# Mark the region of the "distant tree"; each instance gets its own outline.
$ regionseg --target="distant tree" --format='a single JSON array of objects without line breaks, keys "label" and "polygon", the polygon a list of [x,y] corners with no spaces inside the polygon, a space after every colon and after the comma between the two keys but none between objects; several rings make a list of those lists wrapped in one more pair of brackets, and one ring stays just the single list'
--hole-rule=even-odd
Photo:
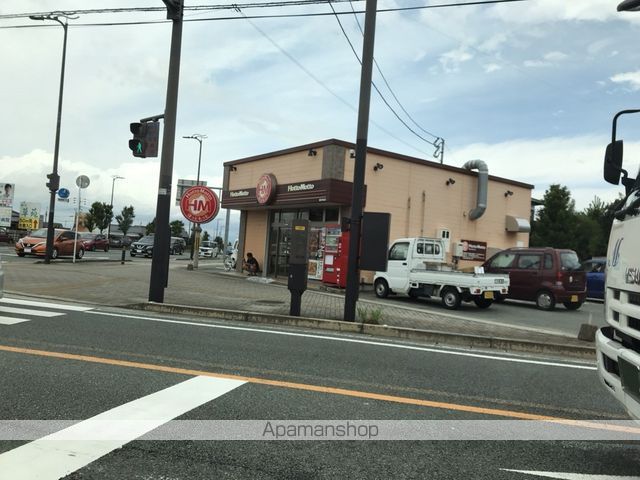
[{"label": "distant tree", "polygon": [[156,220],[155,218],[145,226],[145,230],[147,236],[148,235],[155,233],[155,228]]},{"label": "distant tree", "polygon": [[587,259],[596,256],[601,256],[606,254],[606,240],[603,239],[603,233],[598,220],[593,218],[583,212],[576,215],[576,221],[573,242],[570,246],[578,255],[579,259]]},{"label": "distant tree", "polygon": [[[89,210],[88,215],[92,220],[93,228],[89,229],[92,230],[97,227],[100,231],[101,235],[105,229],[107,229],[113,219],[113,215],[112,206],[108,204],[101,202],[94,202]],[[85,220],[85,224],[88,228],[86,221]]]},{"label": "distant tree", "polygon": [[89,232],[92,232],[96,227],[95,219],[92,214],[88,212],[84,216],[84,224],[86,228]]},{"label": "distant tree", "polygon": [[214,240],[215,246],[216,244],[220,252],[223,252],[224,250],[224,243],[223,239],[219,236],[216,236]]},{"label": "distant tree", "polygon": [[202,241],[209,241],[210,237],[209,233],[205,230],[203,233],[202,237]]},{"label": "distant tree", "polygon": [[546,192],[543,198],[543,207],[539,213],[533,223],[530,241],[531,246],[546,246],[558,248],[573,248],[575,241],[574,235],[576,230],[577,218],[575,210],[575,201],[571,198],[571,194],[567,187],[556,184],[552,184]]},{"label": "distant tree", "polygon": [[116,220],[118,224],[120,230],[122,231],[123,235],[127,235],[128,232],[133,223],[133,219],[135,218],[134,210],[133,206],[123,207],[121,214],[116,216]]},{"label": "distant tree", "polygon": [[177,237],[181,237],[184,231],[184,222],[180,220],[176,220],[171,222],[170,221],[170,226],[171,236]]}]

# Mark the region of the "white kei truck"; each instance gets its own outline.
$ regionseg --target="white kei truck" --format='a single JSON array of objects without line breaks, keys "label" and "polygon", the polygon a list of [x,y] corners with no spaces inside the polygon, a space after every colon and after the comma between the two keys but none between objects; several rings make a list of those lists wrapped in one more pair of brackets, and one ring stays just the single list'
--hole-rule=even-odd
[{"label": "white kei truck", "polygon": [[[446,264],[444,240],[440,239],[421,237],[415,238],[403,238],[395,240],[388,252],[388,264],[386,272],[376,271],[374,278],[374,286],[376,297],[385,298],[390,294],[404,294],[413,298],[422,297],[439,297],[444,307],[451,310],[458,309],[462,301],[468,302],[472,301],[480,308],[489,308],[498,295],[504,296],[508,293],[509,276],[502,274],[469,273],[458,271]],[[454,252],[454,256],[461,256],[461,247],[457,244],[453,247],[460,252]]]},{"label": "white kei truck", "polygon": [[596,348],[599,378],[616,399],[623,405],[631,417],[640,421],[640,170],[636,178],[629,177],[627,171],[622,168],[623,160],[623,140],[616,140],[616,123],[619,116],[628,113],[640,113],[640,110],[624,110],[614,116],[612,132],[612,142],[607,148],[604,165],[604,177],[607,182],[617,185],[621,182],[625,188],[625,199],[615,213],[608,245],[604,301],[604,307],[607,325],[599,330],[596,335]]}]

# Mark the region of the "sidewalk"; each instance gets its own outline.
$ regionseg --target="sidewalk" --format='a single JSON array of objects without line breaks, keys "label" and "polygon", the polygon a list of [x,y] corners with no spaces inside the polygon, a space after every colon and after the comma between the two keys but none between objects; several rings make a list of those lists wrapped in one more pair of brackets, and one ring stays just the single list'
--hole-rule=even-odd
[{"label": "sidewalk", "polygon": [[[123,266],[118,262],[76,262],[56,261],[49,265],[30,259],[3,263],[6,293],[25,294],[110,306],[127,306],[147,303],[150,277],[150,261],[127,261]],[[290,294],[285,285],[278,282],[265,283],[265,279],[224,271],[221,261],[212,260],[201,261],[199,270],[187,271],[187,262],[172,257],[170,264],[169,284],[165,292],[165,304],[239,311],[268,315],[288,315]],[[359,300],[358,311],[366,310],[380,312],[380,323],[388,326],[488,338],[592,348],[593,344],[573,338],[525,329],[480,322],[456,317],[455,312],[440,313],[394,305],[392,301]],[[320,290],[320,285],[310,282],[310,287],[302,297],[301,316],[317,319],[342,320],[345,296]]]}]

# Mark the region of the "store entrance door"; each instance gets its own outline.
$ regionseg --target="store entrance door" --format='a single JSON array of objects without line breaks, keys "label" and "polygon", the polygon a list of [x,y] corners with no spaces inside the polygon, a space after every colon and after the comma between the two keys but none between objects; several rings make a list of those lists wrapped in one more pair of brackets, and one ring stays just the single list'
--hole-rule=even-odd
[{"label": "store entrance door", "polygon": [[288,275],[288,270],[290,250],[291,232],[291,227],[287,226],[275,226],[271,228],[270,241],[270,245],[269,250],[270,254],[268,274],[273,275],[276,277]]}]

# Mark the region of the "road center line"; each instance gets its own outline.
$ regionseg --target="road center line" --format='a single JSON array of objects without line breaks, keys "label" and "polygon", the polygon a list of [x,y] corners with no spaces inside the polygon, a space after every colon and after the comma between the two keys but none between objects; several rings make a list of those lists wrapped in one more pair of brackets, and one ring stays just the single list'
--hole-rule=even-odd
[{"label": "road center line", "polygon": [[[37,478],[41,480],[57,480],[81,468],[133,440],[142,436],[167,422],[244,384],[245,382],[233,379],[215,378],[211,376],[199,376],[112,409],[60,431],[16,448],[0,455],[0,473],[5,472],[7,478],[14,480],[27,480]],[[88,438],[96,440],[67,440],[70,438]]]},{"label": "road center line", "polygon": [[39,356],[52,358],[81,361],[99,364],[194,376],[212,377],[218,379],[225,379],[238,382],[272,386],[311,392],[344,396],[441,409],[524,420],[538,420],[567,425],[604,430],[640,433],[640,429],[617,425],[596,423],[585,421],[501,409],[489,408],[419,399],[332,387],[228,374],[219,373],[153,364],[60,352],[48,351],[0,345],[0,351]]},{"label": "road center line", "polygon": [[546,361],[525,359],[512,357],[503,357],[494,355],[474,353],[433,348],[364,340],[346,337],[339,337],[264,329],[213,324],[188,321],[129,315],[93,311],[89,311],[90,314],[132,319],[151,321],[162,323],[185,325],[219,329],[242,331],[307,338],[369,345],[381,347],[394,348],[457,356],[477,358],[507,362],[529,364],[596,371],[597,367],[590,365],[583,365]]}]

